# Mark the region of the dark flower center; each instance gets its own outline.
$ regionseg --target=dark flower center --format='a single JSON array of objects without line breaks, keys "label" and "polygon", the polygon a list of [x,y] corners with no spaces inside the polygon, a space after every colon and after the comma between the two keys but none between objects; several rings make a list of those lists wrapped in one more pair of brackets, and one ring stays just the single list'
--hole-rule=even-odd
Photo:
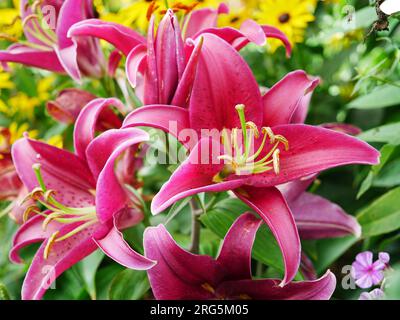
[{"label": "dark flower center", "polygon": [[281,14],[278,19],[280,23],[287,23],[290,19],[290,14],[286,13],[282,14]]}]

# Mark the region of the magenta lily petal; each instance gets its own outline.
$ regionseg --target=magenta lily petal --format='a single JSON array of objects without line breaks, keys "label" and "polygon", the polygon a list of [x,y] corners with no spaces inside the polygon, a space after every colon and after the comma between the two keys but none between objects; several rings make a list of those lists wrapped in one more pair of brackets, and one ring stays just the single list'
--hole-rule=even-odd
[{"label": "magenta lily petal", "polygon": [[187,141],[187,136],[183,137],[179,133],[184,133],[187,128],[190,128],[189,119],[189,113],[187,110],[180,107],[168,105],[152,105],[138,108],[129,114],[125,119],[123,124],[123,128],[130,127],[145,126],[160,129],[173,135],[181,142],[185,144]]},{"label": "magenta lily petal", "polygon": [[159,83],[160,79],[158,77],[157,61],[155,41],[155,27],[154,14],[150,19],[147,37],[147,68],[144,77],[144,92],[143,96],[145,105],[154,104],[159,103]]},{"label": "magenta lily petal", "polygon": [[75,24],[69,29],[68,33],[68,37],[89,36],[102,39],[112,44],[118,49],[126,56],[129,54],[132,49],[138,45],[145,43],[145,38],[136,32],[131,29],[121,25],[96,19],[89,19],[82,21]]},{"label": "magenta lily petal", "polygon": [[119,65],[121,61],[123,56],[122,55],[118,50],[113,50],[109,57],[108,64],[107,73],[109,77],[114,78]]},{"label": "magenta lily petal", "polygon": [[339,237],[351,234],[357,237],[361,236],[361,228],[356,219],[352,216],[345,213],[341,207],[319,196],[308,193],[305,193],[296,200],[289,204],[294,216],[302,239],[317,239]]},{"label": "magenta lily petal", "polygon": [[144,67],[147,62],[147,47],[144,45],[138,45],[131,51],[127,57],[126,62],[126,74],[130,84],[134,89],[136,86],[138,81],[138,77],[139,73],[144,73]]},{"label": "magenta lily petal", "polygon": [[114,152],[120,147],[126,148],[125,142],[134,145],[148,140],[149,138],[148,134],[141,130],[133,128],[127,128],[125,129],[111,129],[99,136],[90,143],[86,150],[86,156],[88,164],[95,179],[98,179],[101,172]]},{"label": "magenta lily petal", "polygon": [[317,278],[317,274],[313,264],[309,257],[303,252],[302,252],[301,256],[300,267],[300,271],[303,276],[305,279],[306,280],[316,280]]},{"label": "magenta lily petal", "polygon": [[75,123],[75,122],[84,106],[92,100],[96,99],[97,97],[91,93],[84,90],[79,89],[75,88],[68,88],[59,92],[55,100],[53,101],[48,101],[46,104],[46,108],[49,115],[59,122],[70,124]]},{"label": "magenta lily petal", "polygon": [[114,226],[107,234],[106,236],[99,239],[94,239],[95,242],[102,251],[109,257],[125,267],[137,270],[147,270],[153,267],[157,263],[141,255],[132,249],[124,239],[122,233]]},{"label": "magenta lily petal", "polygon": [[262,221],[258,219],[250,213],[248,213],[240,216],[234,223],[226,235],[220,252],[217,259],[217,263],[224,269],[224,280],[228,281],[229,280],[248,279],[252,277],[251,270],[251,258],[252,248],[257,231]]},{"label": "magenta lily petal", "polygon": [[[198,64],[197,74],[194,83],[190,105],[190,117],[191,127],[199,132],[202,129],[218,129],[240,127],[240,122],[235,107],[238,103],[246,105],[246,118],[252,121],[257,125],[261,125],[262,118],[261,97],[257,83],[252,74],[250,69],[239,53],[226,42],[213,34],[203,34],[204,40]],[[236,68],[231,68],[233,64]],[[219,94],[212,94],[215,92]]]},{"label": "magenta lily petal", "polygon": [[[208,256],[196,255],[190,253],[179,247],[163,225],[147,228],[144,237],[144,246],[146,256],[157,261],[157,265],[148,271],[149,278],[153,293],[156,299],[282,299],[329,299],[335,288],[336,280],[334,275],[329,271],[322,277],[316,281],[293,282],[284,287],[279,287],[279,280],[272,279],[258,280],[253,280],[250,272],[251,250],[257,229],[261,223],[251,214],[243,214],[233,223],[224,240],[219,258],[215,260]],[[244,249],[240,247],[240,242],[244,245]]]},{"label": "magenta lily petal", "polygon": [[310,281],[292,282],[283,287],[278,286],[278,280],[269,279],[261,280],[245,280],[225,282],[221,286],[218,291],[223,296],[227,296],[238,299],[243,298],[277,300],[328,300],[332,295],[336,286],[336,279],[333,273],[327,270],[327,273],[322,277],[316,280]]},{"label": "magenta lily petal", "polygon": [[89,144],[94,138],[96,129],[101,119],[104,118],[115,127],[119,127],[121,123],[119,119],[109,108],[114,105],[121,113],[126,108],[121,101],[115,98],[110,98],[106,99],[100,98],[93,100],[84,107],[76,121],[74,131],[74,141],[75,153],[83,159],[85,159],[86,154],[86,149]]},{"label": "magenta lily petal", "polygon": [[271,128],[274,133],[282,135],[288,139],[290,148],[289,151],[281,150],[280,169],[281,173],[277,175],[271,171],[266,173],[254,175],[248,178],[247,183],[256,186],[271,186],[278,185],[323,171],[327,169],[343,165],[354,164],[375,164],[379,163],[379,152],[366,143],[353,137],[335,131],[307,125],[297,124],[285,125]]},{"label": "magenta lily petal", "polygon": [[295,276],[299,267],[301,255],[301,245],[295,221],[291,212],[282,194],[275,188],[256,188],[245,186],[235,191],[235,194],[244,202],[254,209],[267,224],[274,235],[281,249],[283,257],[283,261],[285,266],[285,276],[279,286],[283,286],[290,282]]},{"label": "magenta lily petal", "polygon": [[289,58],[291,56],[292,48],[292,47],[286,35],[281,31],[279,29],[272,26],[267,25],[263,25],[262,27],[267,38],[274,38],[278,39],[282,41],[286,49],[286,54]]},{"label": "magenta lily petal", "polygon": [[[219,192],[231,190],[241,186],[245,183],[240,179],[227,181],[215,184],[212,180],[217,173],[222,170],[223,165],[217,158],[221,151],[214,149],[216,145],[221,146],[217,142],[204,138],[195,146],[188,157],[171,176],[169,180],[164,184],[154,198],[151,204],[151,212],[156,215],[177,201],[186,197],[203,192]],[[203,154],[210,158],[203,159]]]},{"label": "magenta lily petal", "polygon": [[190,57],[184,70],[180,81],[179,82],[173,98],[171,104],[183,107],[187,107],[191,94],[191,92],[196,73],[199,58],[203,42],[202,38],[197,44],[191,41],[187,40],[187,49],[193,44],[194,48],[191,52]]},{"label": "magenta lily petal", "polygon": [[[44,258],[44,252],[48,240],[43,243],[37,252],[27,273],[23,284],[21,296],[23,300],[39,300],[54,281],[61,273],[96,250],[97,246],[92,239],[92,234],[97,227],[92,226],[63,241],[53,243],[52,247],[47,258]],[[60,231],[60,235],[66,234],[75,228],[78,224],[71,224],[63,227]]]},{"label": "magenta lily petal", "polygon": [[115,130],[109,130],[98,137],[87,147],[87,159],[94,176],[97,177],[96,196],[96,210],[97,216],[101,222],[105,223],[118,212],[130,205],[129,197],[116,175],[115,170],[116,161],[121,154],[129,148],[134,146],[149,139],[148,134],[141,130],[133,128]]},{"label": "magenta lily petal", "polygon": [[[28,29],[32,29],[35,24],[39,31],[44,30],[40,24],[34,23],[34,19],[31,20],[27,21],[23,28],[24,30],[24,34],[26,38],[29,42],[37,44],[46,46],[46,44],[30,32],[29,33]],[[24,19],[33,14],[31,7],[32,2],[28,0],[21,0],[19,3],[21,17],[21,21],[24,21]],[[62,1],[54,0],[56,1],[49,0],[45,0],[40,3],[42,10],[46,6],[50,5],[54,10],[55,8],[56,18],[58,18],[60,9],[62,5]],[[51,29],[55,32],[54,28]]]},{"label": "magenta lily petal", "polygon": [[81,76],[77,59],[77,44],[67,37],[68,30],[73,24],[78,22],[87,18],[86,13],[88,2],[85,0],[65,0],[60,11],[59,19],[58,19],[56,32],[58,40],[58,45],[55,49],[60,61],[64,68],[73,79],[79,80]]},{"label": "magenta lily petal", "polygon": [[20,63],[28,66],[35,67],[59,73],[66,73],[58,58],[54,51],[43,51],[35,49],[30,48],[22,45],[17,44],[9,47],[8,50],[4,50],[0,51],[0,62],[11,62]]},{"label": "magenta lily petal", "polygon": [[362,132],[363,131],[359,128],[353,125],[344,123],[325,123],[321,125],[324,128],[333,130],[344,133],[354,136],[356,136]]},{"label": "magenta lily petal", "polygon": [[144,237],[144,248],[146,257],[153,260],[157,261],[157,266],[147,271],[152,288],[153,293],[156,299],[211,299],[215,296],[205,288],[206,284],[213,286],[219,280],[219,276],[217,266],[214,260],[208,256],[194,255],[180,248],[162,224],[157,227],[150,227],[145,230]]},{"label": "magenta lily petal", "polygon": [[60,202],[66,205],[77,207],[91,206],[94,202],[94,198],[91,192],[95,187],[95,183],[88,167],[84,161],[72,153],[29,138],[23,138],[14,143],[12,150],[12,155],[15,166],[19,176],[25,185],[30,191],[39,186],[39,184],[31,165],[37,164],[41,164],[41,172],[47,188],[56,191],[55,198]]},{"label": "magenta lily petal", "polygon": [[288,203],[291,203],[298,199],[307,189],[314,181],[317,177],[318,174],[313,175],[289,182],[285,184],[277,186],[278,190],[283,194],[285,198]]},{"label": "magenta lily petal", "polygon": [[195,35],[199,33],[200,31],[205,29],[217,27],[217,23],[218,15],[224,13],[228,13],[229,11],[228,7],[222,2],[217,10],[208,8],[201,9],[192,11],[184,23],[185,27],[184,28],[184,39],[191,38],[195,38]]},{"label": "magenta lily petal", "polygon": [[312,78],[303,71],[299,70],[288,74],[280,81],[276,84],[263,96],[264,112],[264,117],[263,124],[270,127],[284,124],[288,124],[292,122],[292,118],[298,109],[307,104],[302,100],[306,99],[308,103],[308,96],[319,83],[319,78]]},{"label": "magenta lily petal", "polygon": [[47,229],[43,229],[43,223],[44,217],[38,215],[31,218],[22,225],[18,230],[14,236],[12,246],[9,255],[10,260],[14,263],[23,263],[23,261],[19,255],[19,251],[23,248],[31,244],[43,241],[49,237],[57,230],[62,226],[59,222],[53,221],[47,225]]},{"label": "magenta lily petal", "polygon": [[173,96],[178,84],[178,80],[182,77],[185,62],[185,58],[183,52],[183,41],[181,37],[181,33],[177,19],[172,10],[168,10],[158,26],[155,44],[156,59],[157,73],[159,81],[162,79],[162,84],[159,88],[159,104],[165,104],[172,100]]},{"label": "magenta lily petal", "polygon": [[261,26],[252,20],[246,20],[242,25],[239,30],[231,27],[219,28],[213,28],[203,29],[198,32],[194,37],[196,39],[207,33],[213,34],[226,41],[237,50],[239,51],[249,43],[252,42],[260,46],[265,45],[266,41],[266,37]]}]

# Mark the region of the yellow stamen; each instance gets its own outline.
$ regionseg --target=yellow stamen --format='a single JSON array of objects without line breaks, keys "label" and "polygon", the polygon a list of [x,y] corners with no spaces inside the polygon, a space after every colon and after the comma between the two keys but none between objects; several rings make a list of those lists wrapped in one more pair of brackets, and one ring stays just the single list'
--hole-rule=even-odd
[{"label": "yellow stamen", "polygon": [[47,259],[51,249],[55,241],[55,239],[59,233],[59,231],[55,231],[49,238],[44,250],[44,259]]},{"label": "yellow stamen", "polygon": [[[242,129],[241,131],[242,137],[239,136],[239,128],[232,128],[230,140],[228,130],[224,129],[221,137],[226,153],[217,158],[224,161],[225,166],[224,169],[213,177],[213,182],[221,182],[231,174],[236,173],[237,175],[246,174],[258,174],[273,170],[277,176],[280,172],[280,151],[279,147],[282,143],[286,152],[289,150],[289,142],[283,135],[275,135],[273,131],[270,127],[262,127],[261,132],[263,135],[261,143],[255,152],[251,152],[251,148],[255,145],[254,140],[260,138],[260,131],[254,122],[245,122],[244,105],[240,104],[235,107],[238,113]],[[257,159],[265,149],[267,138],[272,146],[267,153],[261,159]],[[240,138],[244,138],[241,144],[239,141]]]}]

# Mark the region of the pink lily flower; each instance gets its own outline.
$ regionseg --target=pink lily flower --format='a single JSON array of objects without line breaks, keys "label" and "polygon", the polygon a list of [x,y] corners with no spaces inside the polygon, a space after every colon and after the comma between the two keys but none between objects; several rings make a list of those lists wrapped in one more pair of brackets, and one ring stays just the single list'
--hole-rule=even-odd
[{"label": "pink lily flower", "polygon": [[79,115],[81,111],[88,103],[97,97],[91,93],[87,91],[75,88],[68,88],[60,91],[54,101],[48,101],[46,104],[46,108],[49,115],[57,121],[62,123],[71,124],[75,122]]},{"label": "pink lily flower", "polygon": [[94,17],[92,0],[51,0],[37,1],[21,0],[20,6],[21,10],[21,17],[26,41],[20,41],[12,45],[6,51],[0,51],[0,62],[5,63],[10,62],[14,62],[55,72],[62,73],[68,73],[73,79],[78,80],[81,78],[81,74],[96,77],[100,77],[103,73],[103,57],[98,41],[93,39],[76,39],[73,41],[67,37],[67,32],[70,26],[80,21]]},{"label": "pink lily flower", "polygon": [[95,129],[102,113],[109,109],[110,105],[122,108],[121,103],[115,99],[96,99],[85,107],[77,120],[74,134],[75,154],[26,137],[19,140],[13,145],[12,156],[19,177],[30,192],[28,198],[38,201],[45,209],[41,212],[35,208],[28,208],[25,213],[25,222],[14,236],[10,259],[17,264],[22,262],[19,253],[20,249],[32,243],[42,242],[26,275],[22,290],[22,299],[40,299],[50,285],[61,273],[99,248],[107,255],[125,267],[141,270],[147,270],[153,266],[154,262],[132,250],[122,237],[120,230],[139,223],[144,218],[137,199],[120,181],[120,172],[114,169],[124,151],[132,149],[137,150],[140,143],[148,140],[148,135],[144,131],[134,128],[118,130],[112,128],[95,138]]},{"label": "pink lily flower", "polygon": [[[316,82],[301,71],[290,73],[262,97],[257,83],[249,67],[240,55],[229,44],[212,34],[202,34],[203,43],[196,76],[193,85],[189,108],[185,109],[177,106],[153,105],[140,108],[128,115],[124,122],[124,127],[143,125],[158,128],[169,131],[171,123],[176,124],[172,132],[181,142],[192,148],[188,158],[172,175],[152,201],[151,207],[153,214],[159,213],[178,200],[202,192],[220,192],[230,190],[259,214],[269,226],[281,248],[285,267],[285,275],[281,285],[287,284],[296,274],[300,260],[300,241],[294,218],[282,194],[275,186],[306,177],[337,166],[351,164],[375,164],[379,162],[379,152],[364,142],[345,134],[319,127],[295,123],[293,117],[298,115],[298,108],[303,106]],[[221,135],[221,139],[204,138],[201,130],[208,129],[216,131]],[[193,148],[193,141],[187,142],[187,128],[202,138]]]},{"label": "pink lily flower", "polygon": [[17,174],[11,156],[11,136],[9,128],[0,128],[0,134],[2,142],[0,146],[0,201],[10,201],[10,204],[0,212],[0,218],[4,215],[9,215],[16,223],[21,224],[22,222],[22,217],[23,213],[28,206],[34,206],[34,201],[26,201],[23,205],[19,205],[20,201],[25,198],[27,191]]},{"label": "pink lily flower", "polygon": [[145,254],[149,258],[157,261],[157,265],[148,271],[149,278],[153,293],[156,299],[170,300],[175,299],[207,300],[214,299],[246,299],[269,300],[325,300],[330,298],[335,289],[336,277],[329,271],[318,280],[293,282],[284,287],[279,286],[279,280],[273,279],[252,279],[251,268],[251,252],[256,233],[260,225],[261,221],[257,219],[250,213],[245,213],[236,220],[226,235],[219,254],[216,260],[209,256],[192,254],[179,247],[163,225],[147,228],[144,237]]},{"label": "pink lily flower", "polygon": [[284,196],[287,203],[293,214],[301,239],[319,239],[340,237],[349,235],[353,235],[357,237],[361,237],[361,227],[356,219],[352,216],[348,214],[338,205],[318,195],[313,194],[305,191],[316,178],[316,174],[314,176],[293,181],[277,187]]},{"label": "pink lily flower", "polygon": [[213,33],[225,40],[238,50],[242,48],[250,42],[262,45],[266,43],[266,36],[279,38],[286,43],[288,54],[290,54],[290,45],[285,36],[277,29],[267,26],[263,27],[251,20],[244,22],[240,30],[229,28],[216,28],[218,13],[226,12],[226,6],[222,5],[218,10],[206,9],[196,10],[184,19],[182,29],[177,17],[171,9],[166,12],[155,33],[155,16],[151,16],[147,39],[129,28],[114,23],[93,19],[82,21],[72,26],[68,33],[71,38],[88,36],[104,39],[112,44],[127,57],[126,64],[126,72],[128,80],[144,104],[171,104],[186,107],[189,99],[202,42],[198,41],[194,45],[194,40],[199,40],[204,33]]}]

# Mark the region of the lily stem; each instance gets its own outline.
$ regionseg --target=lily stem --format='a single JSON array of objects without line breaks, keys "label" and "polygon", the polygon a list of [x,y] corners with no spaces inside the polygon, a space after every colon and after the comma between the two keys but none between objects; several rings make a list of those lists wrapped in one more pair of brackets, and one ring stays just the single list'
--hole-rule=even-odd
[{"label": "lily stem", "polygon": [[191,253],[198,254],[199,252],[200,238],[201,228],[201,224],[199,220],[199,217],[202,212],[203,211],[199,210],[195,199],[191,199],[189,203],[191,208],[192,214],[192,227],[191,240],[191,244],[189,250]]}]

